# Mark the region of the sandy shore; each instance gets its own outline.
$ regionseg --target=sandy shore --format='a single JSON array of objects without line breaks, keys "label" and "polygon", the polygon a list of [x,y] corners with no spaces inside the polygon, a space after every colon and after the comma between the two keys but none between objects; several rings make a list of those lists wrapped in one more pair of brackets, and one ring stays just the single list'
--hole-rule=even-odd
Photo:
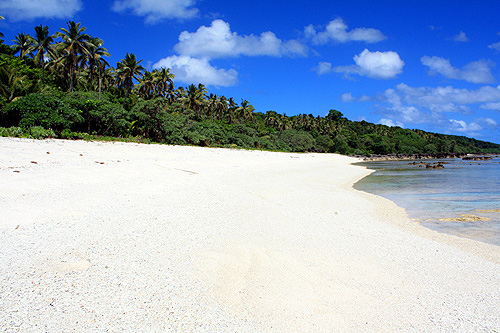
[{"label": "sandy shore", "polygon": [[299,332],[408,331],[463,332],[500,330],[500,247],[428,231],[410,221],[403,210],[388,200],[351,189],[351,184],[370,173],[365,168],[350,165],[354,159],[337,155],[296,154],[186,147],[52,140],[42,141],[0,138],[0,330],[5,331],[178,331]]}]

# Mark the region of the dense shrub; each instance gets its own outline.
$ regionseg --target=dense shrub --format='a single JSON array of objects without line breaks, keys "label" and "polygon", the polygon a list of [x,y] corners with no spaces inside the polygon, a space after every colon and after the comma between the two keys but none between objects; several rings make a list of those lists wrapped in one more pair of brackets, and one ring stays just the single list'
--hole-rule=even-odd
[{"label": "dense shrub", "polygon": [[85,120],[75,129],[79,131],[101,135],[118,136],[129,135],[128,131],[131,125],[129,120],[130,112],[125,110],[121,105],[110,102],[105,96],[102,100],[98,100],[98,94],[95,92],[75,92],[67,95],[63,100],[73,108],[79,111]]},{"label": "dense shrub", "polygon": [[222,127],[217,124],[210,122],[207,121],[203,122],[197,122],[190,126],[188,130],[188,140],[194,140],[189,143],[205,146],[219,145],[219,146],[228,144],[229,142],[227,134]]},{"label": "dense shrub", "polygon": [[314,143],[314,138],[309,133],[301,131],[297,131],[292,129],[288,130],[284,130],[279,136],[280,144],[279,145],[283,150],[295,152],[304,152],[309,150],[313,147]]},{"label": "dense shrub", "polygon": [[19,127],[10,127],[8,128],[0,127],[0,136],[5,137],[22,137],[24,133],[23,129]]},{"label": "dense shrub", "polygon": [[29,127],[29,137],[35,139],[41,139],[52,138],[56,137],[56,135],[53,130],[49,129],[46,129],[40,126]]},{"label": "dense shrub", "polygon": [[59,132],[66,128],[72,128],[82,123],[84,119],[79,112],[64,101],[61,94],[49,93],[33,93],[12,102],[3,109],[2,116],[2,126],[17,126],[25,128],[40,126],[46,129],[51,129]]}]

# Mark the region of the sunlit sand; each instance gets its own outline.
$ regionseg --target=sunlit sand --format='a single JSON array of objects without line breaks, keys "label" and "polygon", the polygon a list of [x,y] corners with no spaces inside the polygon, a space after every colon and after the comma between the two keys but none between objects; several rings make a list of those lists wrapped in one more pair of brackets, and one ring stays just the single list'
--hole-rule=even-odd
[{"label": "sunlit sand", "polygon": [[500,247],[427,230],[408,218],[403,210],[388,200],[352,189],[352,184],[372,172],[362,167],[350,165],[357,159],[331,154],[298,154],[141,144],[0,138],[0,326],[3,330],[40,331],[90,331],[94,330],[159,331],[260,331],[279,332],[302,331],[494,331],[500,329]]}]

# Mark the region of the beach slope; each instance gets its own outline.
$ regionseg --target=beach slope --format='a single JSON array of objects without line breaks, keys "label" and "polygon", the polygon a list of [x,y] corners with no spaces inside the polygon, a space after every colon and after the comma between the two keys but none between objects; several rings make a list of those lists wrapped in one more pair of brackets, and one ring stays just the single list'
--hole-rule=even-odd
[{"label": "beach slope", "polygon": [[356,159],[330,154],[298,154],[142,144],[0,138],[0,329],[4,331],[218,331],[267,331],[271,332],[358,331],[500,331],[500,247],[436,233],[409,221],[404,211],[388,200],[352,189],[352,184],[371,172],[365,168],[351,165]]}]

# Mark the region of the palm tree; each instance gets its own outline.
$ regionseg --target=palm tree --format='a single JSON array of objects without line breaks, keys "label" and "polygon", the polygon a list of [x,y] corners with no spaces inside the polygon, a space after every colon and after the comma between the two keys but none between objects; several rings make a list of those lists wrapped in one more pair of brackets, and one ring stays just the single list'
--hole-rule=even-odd
[{"label": "palm tree", "polygon": [[225,117],[224,116],[228,109],[228,101],[226,97],[225,96],[221,96],[218,100],[218,102],[216,106],[216,113],[217,119],[221,120]]},{"label": "palm tree", "polygon": [[219,98],[216,94],[212,94],[212,92],[207,98],[207,112],[210,117],[211,114],[213,119],[213,116],[217,107],[217,105]]},{"label": "palm tree", "polygon": [[109,57],[110,55],[105,47],[101,47],[104,43],[102,39],[95,37],[91,37],[87,44],[87,48],[88,52],[87,57],[90,73],[90,81],[94,83],[94,69],[97,67],[98,70],[100,70],[102,65],[109,66],[108,62],[103,57]]},{"label": "palm tree", "polygon": [[237,104],[232,97],[228,99],[228,103],[227,112],[228,110],[229,123],[231,123],[233,122],[233,118],[238,105]]},{"label": "palm tree", "polygon": [[253,121],[253,111],[255,110],[253,106],[246,100],[242,100],[241,106],[235,109],[235,113],[245,120],[248,120],[246,119]]},{"label": "palm tree", "polygon": [[281,119],[278,113],[274,111],[267,111],[266,113],[266,117],[265,119],[266,125],[276,128],[280,128],[281,126]]},{"label": "palm tree", "polygon": [[175,100],[179,101],[183,101],[186,98],[187,94],[184,88],[185,87],[180,87],[176,89],[175,90],[174,92]]},{"label": "palm tree", "polygon": [[14,54],[19,53],[20,58],[22,58],[26,65],[26,56],[30,54],[31,53],[31,49],[33,45],[32,38],[28,35],[29,34],[19,33],[13,41],[14,45],[12,46],[14,50]]},{"label": "palm tree", "polygon": [[169,68],[163,68],[162,66],[162,68],[154,70],[155,79],[157,87],[157,91],[159,95],[166,97],[174,90],[173,78],[174,80],[175,76],[172,72],[171,74]]},{"label": "palm tree", "polygon": [[194,111],[199,118],[201,116],[201,112],[200,112],[206,103],[205,96],[204,96],[207,91],[204,85],[200,84],[199,83],[198,87],[192,84],[188,87],[187,95],[184,99],[187,108]]},{"label": "palm tree", "polygon": [[170,104],[176,102],[176,91],[173,83],[170,83],[167,90],[167,95],[166,93],[165,97]]},{"label": "palm tree", "polygon": [[137,61],[135,54],[130,54],[127,52],[125,59],[122,59],[117,65],[117,71],[116,71],[118,83],[119,85],[123,85],[126,89],[126,95],[124,100],[123,105],[124,106],[131,90],[133,86],[133,79],[139,80],[145,68],[140,64],[143,60]]},{"label": "palm tree", "polygon": [[146,70],[145,70],[140,81],[138,85],[138,91],[140,95],[141,95],[147,100],[151,99],[155,97],[157,91],[156,86],[156,82],[155,72],[150,72]]},{"label": "palm tree", "polygon": [[110,88],[114,86],[116,82],[116,68],[112,67],[105,68],[106,65],[102,64],[98,64],[99,68],[99,100],[101,100],[101,88],[108,92],[109,88]]},{"label": "palm tree", "polygon": [[74,91],[73,90],[75,71],[78,63],[78,57],[80,54],[85,55],[89,54],[88,46],[90,38],[91,37],[83,32],[87,29],[84,27],[80,27],[81,23],[76,23],[72,21],[67,22],[68,29],[60,28],[61,32],[57,32],[56,36],[62,38],[63,42],[58,45],[58,48],[63,51],[63,57],[67,58],[70,78],[70,92]]},{"label": "palm tree", "polygon": [[17,97],[24,95],[28,89],[30,85],[29,80],[27,80],[25,75],[19,74],[15,67],[8,66],[7,64],[3,64],[0,68],[0,96],[3,96],[9,103]]},{"label": "palm tree", "polygon": [[101,58],[99,58],[96,63],[97,68],[99,77],[98,82],[99,100],[101,100],[101,92],[103,83],[106,89],[113,85],[115,81],[115,69],[113,68],[107,68],[105,67],[110,65],[109,64],[105,59]]},{"label": "palm tree", "polygon": [[36,35],[34,38],[30,38],[33,44],[32,50],[37,52],[35,57],[35,61],[42,67],[42,85],[44,85],[45,73],[45,68],[44,53],[49,53],[50,54],[54,52],[54,48],[53,48],[52,44],[54,37],[49,35],[48,26],[43,26],[42,25],[34,27]]},{"label": "palm tree", "polygon": [[[101,46],[105,43],[99,38],[93,37],[88,40],[87,47],[88,53],[87,58],[90,71],[90,80],[93,84],[94,78],[94,68],[97,67],[99,71],[99,77],[100,79],[101,70],[100,72],[102,66],[109,66],[108,62],[102,57],[109,57],[110,55],[107,49]],[[100,82],[99,87],[100,89]]]}]

